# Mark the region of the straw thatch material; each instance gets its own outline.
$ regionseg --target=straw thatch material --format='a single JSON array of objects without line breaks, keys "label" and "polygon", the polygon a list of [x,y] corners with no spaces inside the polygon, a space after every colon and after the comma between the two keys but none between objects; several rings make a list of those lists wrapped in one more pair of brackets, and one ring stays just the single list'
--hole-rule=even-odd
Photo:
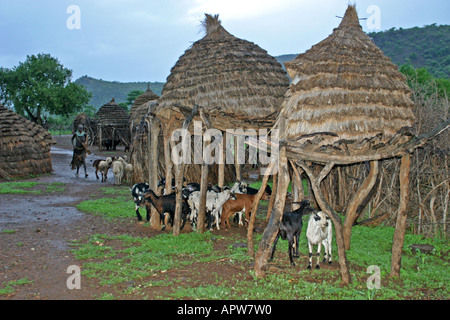
[{"label": "straw thatch material", "polygon": [[[213,16],[206,14],[206,18],[203,24],[207,34],[195,43],[181,56],[168,77],[160,101],[160,111],[158,115],[163,119],[170,119],[173,110],[180,112],[174,105],[178,104],[192,108],[196,105],[201,105],[211,121],[211,127],[222,130],[237,128],[267,128],[272,126],[285,94],[289,85],[289,81],[285,72],[277,61],[264,50],[254,43],[240,39],[232,35],[223,28],[217,14]],[[179,117],[184,120],[184,114]]]},{"label": "straw thatch material", "polygon": [[159,96],[153,92],[150,88],[150,86],[149,85],[147,91],[137,97],[134,102],[130,109],[130,122],[132,127],[139,125],[143,118],[147,113],[148,109],[147,105],[143,105],[149,102],[156,102],[159,98]]},{"label": "straw thatch material", "polygon": [[[413,104],[405,77],[398,71],[398,67],[392,63],[362,30],[358,18],[355,6],[349,6],[340,26],[327,38],[293,60],[285,64],[289,75],[293,80],[277,122],[285,120],[285,130],[283,138],[289,141],[295,141],[295,148],[309,148],[313,151],[319,152],[325,150],[324,146],[332,146],[349,155],[355,150],[359,150],[363,153],[377,152],[351,143],[371,140],[371,147],[384,145],[403,128],[412,126],[415,120],[412,110]],[[405,142],[405,139],[399,139],[395,143]]]},{"label": "straw thatch material", "polygon": [[131,141],[129,129],[129,114],[115,102],[114,97],[110,102],[101,107],[97,113],[98,123],[99,127],[100,145],[106,140],[117,140],[121,141],[125,145],[130,145]]},{"label": "straw thatch material", "polygon": [[113,97],[112,100],[106,104],[101,107],[97,113],[97,117],[99,120],[99,124],[103,126],[108,126],[119,127],[128,126],[129,120],[129,116],[127,112],[116,103]]},{"label": "straw thatch material", "polygon": [[0,178],[23,177],[34,175],[43,174],[52,172],[52,163],[50,155],[51,145],[56,143],[52,138],[51,134],[40,126],[32,122],[12,111],[5,108],[0,104]]}]

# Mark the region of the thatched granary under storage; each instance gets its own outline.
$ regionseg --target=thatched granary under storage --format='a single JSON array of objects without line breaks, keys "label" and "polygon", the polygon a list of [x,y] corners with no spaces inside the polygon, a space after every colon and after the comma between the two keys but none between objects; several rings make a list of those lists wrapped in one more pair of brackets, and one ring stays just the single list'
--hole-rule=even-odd
[{"label": "thatched granary under storage", "polygon": [[97,113],[98,123],[99,147],[103,145],[108,141],[117,141],[125,145],[129,145],[131,141],[130,142],[129,121],[129,114],[115,102],[114,97],[110,102],[102,106]]},{"label": "thatched granary under storage", "polygon": [[272,127],[289,84],[289,79],[279,63],[264,50],[254,43],[240,39],[232,35],[223,28],[217,14],[213,16],[206,14],[206,18],[203,24],[207,34],[191,46],[179,59],[167,79],[160,101],[159,117],[169,119],[177,109],[174,105],[178,104],[192,109],[196,105],[202,106],[210,121],[212,127],[223,131],[236,128],[251,128],[255,129]]},{"label": "thatched granary under storage", "polygon": [[[410,92],[404,76],[398,71],[398,67],[391,62],[363,31],[354,5],[349,5],[342,22],[331,35],[291,62],[285,64],[289,75],[293,79],[275,126],[281,130],[278,186],[276,204],[259,248],[255,264],[255,273],[259,276],[263,275],[272,242],[275,238],[285,205],[286,191],[290,181],[289,166],[296,173],[292,177],[294,194],[301,195],[301,174],[306,172],[317,204],[333,221],[343,283],[351,282],[345,250],[350,248],[351,230],[359,215],[376,182],[379,170],[379,160],[402,156],[402,162],[399,175],[400,185],[400,201],[393,244],[391,275],[399,276],[401,252],[405,233],[406,209],[408,200],[410,153],[413,149],[412,128],[415,120]],[[337,166],[354,164],[363,162],[370,163],[370,171],[358,190],[351,196],[345,209],[345,224],[324,196],[324,180]],[[343,183],[333,184],[332,188],[346,188]]]},{"label": "thatched granary under storage", "polygon": [[23,177],[31,175],[43,174],[52,172],[52,163],[50,155],[51,145],[56,143],[52,138],[51,134],[40,126],[32,122],[12,111],[0,105],[0,178]]}]

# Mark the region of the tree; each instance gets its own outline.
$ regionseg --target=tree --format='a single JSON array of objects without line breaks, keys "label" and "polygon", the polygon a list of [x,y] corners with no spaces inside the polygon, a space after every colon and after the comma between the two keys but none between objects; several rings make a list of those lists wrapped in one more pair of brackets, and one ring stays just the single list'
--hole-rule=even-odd
[{"label": "tree", "polygon": [[28,118],[39,125],[43,125],[43,117],[48,114],[68,117],[69,115],[79,111],[88,104],[91,94],[83,87],[72,82],[71,83],[72,71],[64,67],[56,58],[52,57],[48,54],[39,54],[35,55],[27,56],[26,61],[11,69],[0,68],[0,98],[5,104],[14,106],[16,112]]}]

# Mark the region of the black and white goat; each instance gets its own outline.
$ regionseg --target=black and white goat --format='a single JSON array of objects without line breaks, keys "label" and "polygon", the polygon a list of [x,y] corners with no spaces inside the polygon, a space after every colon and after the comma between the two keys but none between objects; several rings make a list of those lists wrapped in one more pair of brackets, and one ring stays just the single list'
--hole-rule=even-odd
[{"label": "black and white goat", "polygon": [[313,244],[318,246],[317,254],[317,258],[316,269],[320,269],[319,261],[320,259],[321,249],[322,243],[325,249],[325,253],[323,262],[327,262],[327,257],[330,265],[332,262],[332,258],[331,254],[332,248],[332,225],[331,220],[324,212],[320,211],[316,213],[311,215],[308,224],[307,231],[306,235],[308,240],[309,254],[309,262],[308,269],[312,269],[312,258]]},{"label": "black and white goat", "polygon": [[150,219],[150,215],[151,211],[149,205],[144,204],[143,199],[145,193],[149,190],[150,190],[149,184],[145,183],[138,183],[133,186],[131,190],[132,196],[135,203],[135,209],[138,221],[142,221],[142,217],[139,212],[139,210],[140,206],[144,206],[145,205],[146,209],[147,213],[146,220],[149,221]]},{"label": "black and white goat", "polygon": [[299,237],[301,233],[303,224],[303,220],[302,219],[304,215],[310,214],[316,210],[311,207],[308,200],[304,200],[298,204],[300,204],[300,208],[292,212],[287,212],[283,214],[282,220],[280,225],[279,230],[274,242],[271,253],[270,260],[273,260],[274,255],[276,248],[277,243],[280,237],[284,240],[288,240],[288,250],[290,262],[292,266],[296,266],[293,260],[293,257],[299,257],[299,247],[298,249],[299,241]]}]

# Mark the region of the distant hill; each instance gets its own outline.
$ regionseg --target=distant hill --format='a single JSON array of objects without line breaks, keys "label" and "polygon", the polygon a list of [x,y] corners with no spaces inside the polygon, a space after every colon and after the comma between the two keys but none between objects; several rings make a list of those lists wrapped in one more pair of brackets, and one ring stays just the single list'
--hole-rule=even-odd
[{"label": "distant hill", "polygon": [[421,28],[417,27],[406,29],[398,28],[400,29],[393,28],[389,30],[375,33],[369,33],[369,36],[373,38],[376,44],[385,54],[391,58],[394,63],[401,65],[406,63],[410,63],[416,68],[425,67],[434,77],[441,78],[450,78],[450,25],[439,25],[433,24]]},{"label": "distant hill", "polygon": [[160,96],[164,85],[164,83],[156,82],[135,82],[123,83],[114,81],[113,82],[95,79],[87,76],[83,76],[75,81],[75,83],[85,86],[88,91],[92,93],[92,97],[89,103],[97,109],[110,101],[113,97],[117,103],[127,102],[126,100],[128,93],[135,90],[146,91],[149,83],[152,91]]},{"label": "distant hill", "polygon": [[[425,67],[434,77],[441,78],[450,78],[450,25],[439,25],[433,24],[425,27],[416,27],[408,29],[394,28],[386,31],[371,33],[368,34],[374,41],[377,46],[395,63],[399,65],[410,63],[416,68],[420,68]],[[293,60],[298,55],[283,55],[275,58],[284,66],[284,62]]]}]

